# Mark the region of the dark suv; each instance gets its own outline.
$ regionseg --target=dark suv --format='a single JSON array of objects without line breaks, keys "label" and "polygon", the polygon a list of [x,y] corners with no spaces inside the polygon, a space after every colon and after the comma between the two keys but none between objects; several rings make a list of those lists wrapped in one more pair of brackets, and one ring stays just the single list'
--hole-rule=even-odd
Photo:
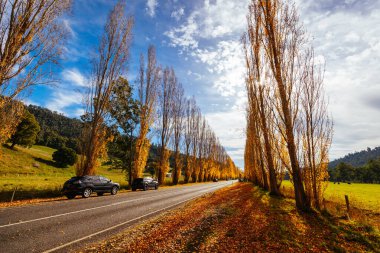
[{"label": "dark suv", "polygon": [[79,177],[73,177],[67,181],[65,183],[63,187],[62,192],[68,199],[73,199],[77,195],[81,195],[85,198],[87,198],[94,192],[96,192],[98,196],[102,196],[104,193],[108,192],[113,195],[117,194],[118,190],[120,189],[120,185],[111,181],[111,180],[101,176],[83,176]]},{"label": "dark suv", "polygon": [[145,191],[150,188],[153,188],[157,190],[159,185],[157,180],[154,179],[149,177],[144,177],[146,178],[135,178],[132,183],[132,191],[136,191],[136,189],[141,189]]}]

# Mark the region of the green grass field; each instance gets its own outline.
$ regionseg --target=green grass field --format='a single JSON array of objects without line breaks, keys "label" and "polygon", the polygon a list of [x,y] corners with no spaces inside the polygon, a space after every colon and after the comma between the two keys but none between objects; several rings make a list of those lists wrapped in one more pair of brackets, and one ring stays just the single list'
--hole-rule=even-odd
[{"label": "green grass field", "polygon": [[[55,196],[59,195],[59,191],[66,180],[75,175],[75,171],[74,166],[63,168],[56,167],[52,159],[52,153],[56,150],[43,146],[36,145],[28,149],[17,146],[15,151],[6,147],[0,147],[1,160],[0,167],[0,201],[9,201],[12,192],[17,187],[15,199],[37,197]],[[107,166],[101,166],[97,171],[97,175],[102,175],[116,182],[120,183],[122,187],[126,187],[125,173],[118,170],[112,170]]]},{"label": "green grass field", "polygon": [[[330,182],[325,192],[325,199],[329,201],[337,202],[341,204],[345,204],[345,199],[344,195],[348,195],[351,205],[358,208],[372,210],[376,212],[380,212],[380,184],[365,184],[355,183],[349,184],[345,183],[335,184]],[[294,189],[290,181],[283,181],[281,188],[282,187]]]}]

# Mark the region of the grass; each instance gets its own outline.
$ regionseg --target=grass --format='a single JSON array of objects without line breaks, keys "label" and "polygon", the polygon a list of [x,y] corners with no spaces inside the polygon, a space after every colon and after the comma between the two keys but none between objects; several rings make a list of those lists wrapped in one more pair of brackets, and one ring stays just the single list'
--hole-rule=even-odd
[{"label": "grass", "polygon": [[[74,166],[70,166],[66,168],[62,168],[56,167],[54,161],[52,161],[52,154],[56,150],[48,147],[36,145],[28,149],[27,148],[17,147],[13,150],[5,146],[0,146],[0,201],[9,201],[11,197],[13,190],[17,187],[15,199],[19,199],[39,197],[50,197],[59,196],[59,192],[64,182],[71,177],[76,175]],[[102,166],[97,170],[97,174],[102,175],[116,182],[120,183],[122,187],[126,187],[125,173],[118,170],[113,170],[106,166]]]},{"label": "grass", "polygon": [[[345,195],[349,195],[350,205],[357,208],[371,210],[375,212],[380,213],[380,184],[367,184],[353,183],[349,184],[345,183],[335,184],[330,181],[324,195],[326,201],[331,201],[336,202],[340,204],[345,204]],[[283,181],[282,186],[281,186],[293,191],[293,186],[290,181]]]}]

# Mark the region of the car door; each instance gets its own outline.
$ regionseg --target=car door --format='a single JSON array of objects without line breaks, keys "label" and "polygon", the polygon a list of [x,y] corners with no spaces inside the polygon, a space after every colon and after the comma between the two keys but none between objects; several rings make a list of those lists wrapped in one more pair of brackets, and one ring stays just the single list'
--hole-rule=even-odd
[{"label": "car door", "polygon": [[94,186],[94,191],[99,192],[100,190],[101,192],[103,187],[100,179],[99,176],[93,176],[92,178],[92,182]]},{"label": "car door", "polygon": [[155,184],[154,186],[154,182],[152,178],[149,178],[149,188],[154,188]]},{"label": "car door", "polygon": [[104,177],[100,177],[101,187],[101,191],[107,191],[111,190],[111,187],[110,180]]}]

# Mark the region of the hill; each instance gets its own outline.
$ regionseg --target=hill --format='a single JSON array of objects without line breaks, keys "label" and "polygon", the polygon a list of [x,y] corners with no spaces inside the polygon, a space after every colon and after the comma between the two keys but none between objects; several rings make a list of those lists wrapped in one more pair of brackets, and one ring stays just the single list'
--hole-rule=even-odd
[{"label": "hill", "polygon": [[59,148],[64,145],[73,149],[78,152],[78,139],[80,136],[82,127],[82,123],[79,119],[71,118],[65,116],[49,109],[33,105],[29,105],[27,109],[30,113],[34,115],[40,126],[41,130],[37,137],[36,144],[46,146],[53,148]]},{"label": "hill", "polygon": [[344,162],[344,163],[352,165],[354,167],[361,167],[368,163],[371,160],[375,160],[379,158],[380,156],[380,147],[376,147],[372,149],[371,148],[367,148],[367,150],[363,150],[358,152],[352,153],[350,153],[342,158],[337,159],[330,162],[329,164],[329,168],[335,168],[339,163]]},{"label": "hill", "polygon": [[[17,146],[14,151],[6,146],[0,146],[1,161],[0,166],[0,201],[9,201],[13,191],[17,187],[15,199],[20,199],[42,197],[49,197],[60,196],[60,190],[64,182],[71,177],[76,175],[74,165],[67,168],[58,168],[52,160],[52,153],[56,150],[51,148],[43,146],[35,145],[30,148],[25,148]],[[124,187],[126,186],[125,173],[118,170],[112,170],[106,165],[98,167],[97,174],[107,177],[119,183]]]}]

